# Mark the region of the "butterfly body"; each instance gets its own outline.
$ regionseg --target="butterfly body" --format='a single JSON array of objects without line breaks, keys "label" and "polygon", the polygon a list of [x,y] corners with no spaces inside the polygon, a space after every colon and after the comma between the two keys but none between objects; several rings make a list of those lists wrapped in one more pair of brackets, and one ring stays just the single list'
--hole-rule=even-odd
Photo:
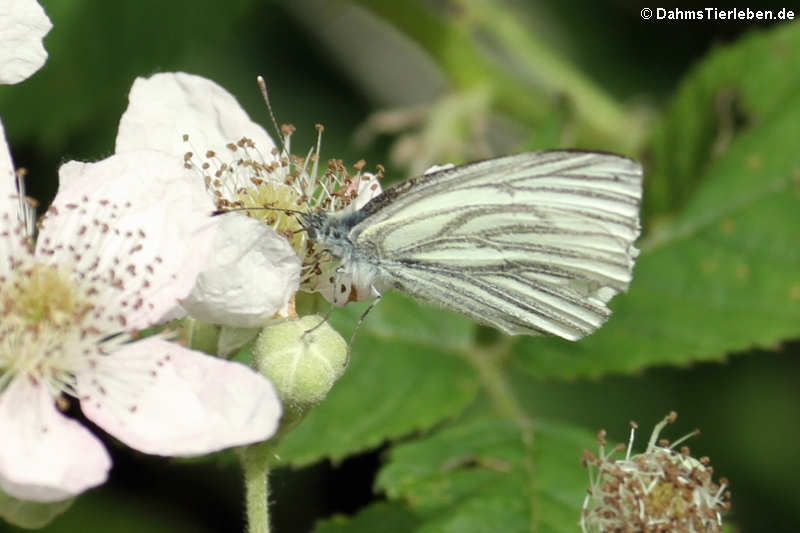
[{"label": "butterfly body", "polygon": [[377,281],[380,276],[379,260],[371,253],[372,249],[368,243],[363,247],[356,247],[353,229],[367,217],[363,209],[353,212],[328,213],[324,212],[312,213],[302,215],[302,222],[311,240],[324,245],[326,250],[342,264],[337,271],[338,279],[333,279],[333,304],[344,305],[350,301],[361,299],[358,294],[359,288],[367,288],[373,297],[379,296],[385,288]]},{"label": "butterfly body", "polygon": [[302,216],[310,237],[341,261],[333,303],[342,304],[368,289],[373,297],[393,287],[418,299],[456,311],[510,334],[555,334],[574,341],[598,328],[611,313],[605,303],[615,294],[628,288],[637,251],[632,242],[638,237],[642,171],[637,162],[620,156],[591,152],[557,150],[508,156],[436,171],[392,186],[357,211],[349,213],[316,213]]}]

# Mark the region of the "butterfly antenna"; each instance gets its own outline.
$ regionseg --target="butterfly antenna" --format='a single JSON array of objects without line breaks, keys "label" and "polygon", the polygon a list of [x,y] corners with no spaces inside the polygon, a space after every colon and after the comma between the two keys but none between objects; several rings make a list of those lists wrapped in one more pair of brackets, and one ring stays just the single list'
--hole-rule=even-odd
[{"label": "butterfly antenna", "polygon": [[308,213],[301,211],[270,206],[255,206],[253,207],[247,207],[225,208],[218,209],[212,212],[210,216],[217,216],[233,212],[238,212],[254,210],[272,210],[281,211],[293,215],[304,215]]},{"label": "butterfly antenna", "polygon": [[281,145],[281,154],[288,154],[288,150],[284,142],[284,137],[282,133],[272,109],[268,94],[266,83],[263,77],[259,75],[257,78],[257,83],[265,103],[268,110],[271,121]]}]

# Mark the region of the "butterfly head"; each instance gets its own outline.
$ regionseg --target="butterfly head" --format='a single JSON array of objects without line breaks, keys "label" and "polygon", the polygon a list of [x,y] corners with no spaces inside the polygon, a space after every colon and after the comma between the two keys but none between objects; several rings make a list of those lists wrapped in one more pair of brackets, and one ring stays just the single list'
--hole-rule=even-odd
[{"label": "butterfly head", "polygon": [[300,215],[301,224],[307,233],[309,240],[339,259],[346,259],[352,255],[354,247],[350,237],[350,233],[359,212],[345,214],[337,213],[317,212]]}]

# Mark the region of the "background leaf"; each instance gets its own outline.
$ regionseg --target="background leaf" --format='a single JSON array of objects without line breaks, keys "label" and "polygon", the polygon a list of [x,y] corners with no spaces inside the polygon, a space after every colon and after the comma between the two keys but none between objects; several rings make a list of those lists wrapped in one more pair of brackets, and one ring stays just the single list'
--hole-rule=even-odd
[{"label": "background leaf", "polygon": [[396,446],[389,454],[387,465],[379,474],[377,482],[390,498],[401,499],[420,516],[425,517],[425,525],[417,530],[421,532],[473,532],[496,531],[520,532],[535,531],[549,532],[575,530],[587,481],[586,473],[578,466],[583,448],[596,447],[588,433],[557,425],[538,423],[529,429],[494,417],[477,416],[414,442]]},{"label": "background leaf", "polygon": [[[586,339],[573,344],[554,339],[522,338],[514,345],[520,367],[538,376],[598,375],[605,372],[631,372],[655,364],[686,364],[695,360],[721,359],[731,352],[771,346],[800,335],[800,225],[786,222],[795,219],[800,195],[800,154],[795,147],[800,134],[800,74],[794,73],[795,85],[769,78],[781,71],[770,67],[758,73],[758,50],[781,50],[788,38],[786,31],[760,35],[717,55],[701,66],[681,88],[680,101],[698,93],[698,84],[708,93],[710,73],[718,73],[720,61],[725,61],[724,73],[750,71],[766,85],[780,85],[780,104],[771,112],[763,111],[755,122],[734,137],[724,151],[696,178],[696,189],[672,222],[661,225],[643,240],[630,292],[613,300],[614,314],[608,324]],[[704,97],[693,102],[698,113],[708,112],[709,99]],[[719,91],[728,85],[728,77],[713,78]],[[672,126],[681,116],[665,115],[665,122]],[[656,175],[647,179],[645,197],[650,193],[649,184],[660,178]],[[800,43],[795,30],[790,37]]]},{"label": "background leaf", "polygon": [[[713,162],[731,148],[731,141],[754,127],[760,127],[770,117],[791,109],[791,104],[800,91],[800,75],[794,67],[800,59],[800,34],[795,26],[788,25],[769,32],[755,32],[740,40],[736,45],[717,48],[685,78],[676,94],[664,111],[661,120],[654,126],[652,140],[652,164],[648,171],[648,184],[645,199],[646,213],[657,217],[674,213],[686,204],[693,193],[700,185]],[[791,149],[791,139],[783,139],[777,146],[778,150]]]},{"label": "background leaf", "polygon": [[336,516],[314,528],[315,533],[372,533],[376,531],[381,531],[387,533],[410,533],[416,531],[421,521],[400,504],[393,503],[379,502],[364,509],[354,517]]}]

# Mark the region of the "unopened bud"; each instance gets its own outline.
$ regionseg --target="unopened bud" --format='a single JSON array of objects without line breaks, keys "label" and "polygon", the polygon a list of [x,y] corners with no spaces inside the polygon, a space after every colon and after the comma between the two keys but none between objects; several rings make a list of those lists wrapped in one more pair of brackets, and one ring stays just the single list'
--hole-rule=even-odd
[{"label": "unopened bud", "polygon": [[303,412],[324,399],[336,381],[343,373],[346,367],[348,355],[348,347],[343,338],[319,315],[312,315],[293,320],[287,320],[263,329],[256,341],[253,350],[254,361],[257,369],[271,380],[287,409]]}]

